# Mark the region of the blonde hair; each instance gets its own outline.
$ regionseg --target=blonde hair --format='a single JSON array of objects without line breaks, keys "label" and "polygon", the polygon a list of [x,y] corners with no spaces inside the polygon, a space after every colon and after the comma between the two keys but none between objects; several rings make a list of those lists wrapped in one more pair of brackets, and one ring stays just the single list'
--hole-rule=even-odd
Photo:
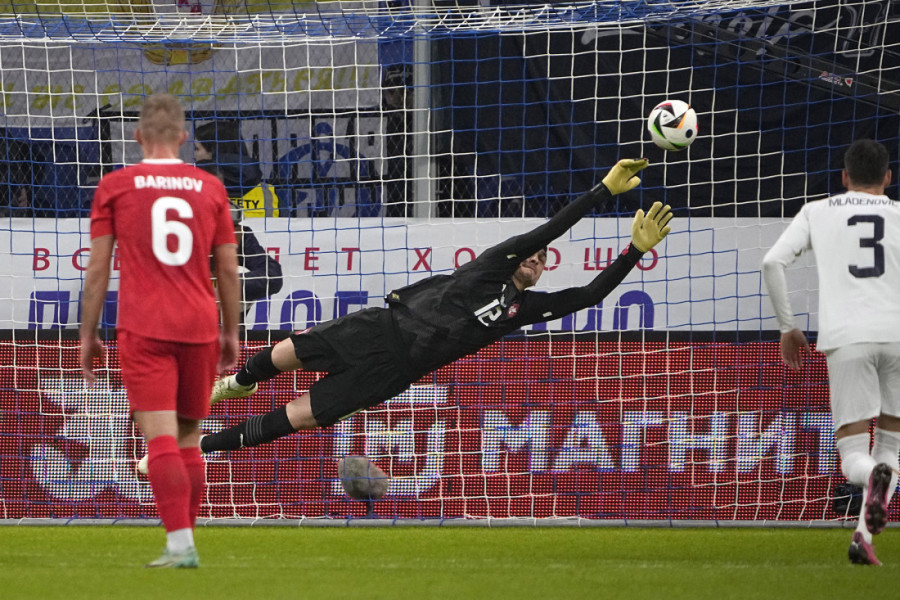
[{"label": "blonde hair", "polygon": [[180,137],[185,129],[185,118],[184,111],[180,103],[175,97],[168,94],[153,94],[145,102],[140,113],[139,126],[142,136],[148,141],[156,143],[175,143],[180,141]]}]

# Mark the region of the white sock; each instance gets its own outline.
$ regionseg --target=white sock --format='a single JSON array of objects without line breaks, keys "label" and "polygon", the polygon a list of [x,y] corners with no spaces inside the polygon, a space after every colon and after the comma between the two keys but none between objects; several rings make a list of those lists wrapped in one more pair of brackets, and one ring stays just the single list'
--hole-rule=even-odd
[{"label": "white sock", "polygon": [[849,482],[861,486],[863,503],[856,529],[868,544],[872,542],[872,535],[868,530],[865,523],[865,500],[867,496],[869,476],[877,463],[869,453],[869,445],[870,437],[868,433],[846,436],[836,442],[841,458],[841,470]]},{"label": "white sock", "polygon": [[869,445],[870,437],[868,433],[847,436],[837,441],[837,446],[841,459],[841,470],[849,482],[864,487],[868,485],[868,480],[873,468],[877,463],[869,453]]},{"label": "white sock", "polygon": [[194,546],[193,534],[193,530],[189,528],[185,528],[183,529],[175,530],[167,533],[167,549],[170,553],[179,554],[183,553]]},{"label": "white sock", "polygon": [[886,463],[892,470],[892,478],[887,500],[888,504],[896,490],[898,482],[898,470],[900,470],[900,436],[900,432],[886,430],[876,427],[874,431],[874,439],[872,451],[872,456],[876,463]]}]

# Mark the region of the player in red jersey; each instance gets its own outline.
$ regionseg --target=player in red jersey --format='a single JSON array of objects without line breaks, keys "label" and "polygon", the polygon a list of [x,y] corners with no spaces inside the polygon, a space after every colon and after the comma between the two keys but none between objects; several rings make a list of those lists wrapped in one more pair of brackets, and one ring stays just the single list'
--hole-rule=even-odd
[{"label": "player in red jersey", "polygon": [[[86,382],[93,383],[92,361],[104,351],[97,328],[107,289],[114,246],[117,241],[120,272],[117,336],[123,379],[128,391],[131,413],[148,444],[150,482],[168,539],[164,554],[147,567],[197,567],[198,561],[193,539],[193,527],[205,490],[205,467],[199,449],[199,422],[208,415],[210,391],[215,375],[235,366],[238,350],[239,292],[235,236],[225,189],[216,177],[178,159],[178,149],[187,139],[183,109],[173,96],[153,95],[144,103],[135,137],[145,157],[141,163],[109,173],[101,180],[94,196],[91,218],[91,252],[84,283],[81,336],[81,364]],[[215,274],[222,307],[222,329],[211,278],[210,255],[214,258]]]}]

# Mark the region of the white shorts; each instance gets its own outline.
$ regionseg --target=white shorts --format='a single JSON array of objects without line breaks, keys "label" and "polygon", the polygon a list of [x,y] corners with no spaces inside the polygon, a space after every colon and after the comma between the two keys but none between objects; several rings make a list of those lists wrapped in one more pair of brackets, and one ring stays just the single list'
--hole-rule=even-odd
[{"label": "white shorts", "polygon": [[900,417],[900,343],[857,343],[825,352],[829,376],[830,400],[835,430],[850,423],[870,420],[881,414]]}]

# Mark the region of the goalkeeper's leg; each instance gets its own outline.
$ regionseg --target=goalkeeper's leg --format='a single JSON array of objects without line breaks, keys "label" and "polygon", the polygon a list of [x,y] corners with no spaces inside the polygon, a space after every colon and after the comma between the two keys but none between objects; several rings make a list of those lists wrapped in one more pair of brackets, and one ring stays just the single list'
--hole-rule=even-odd
[{"label": "goalkeeper's leg", "polygon": [[[200,452],[204,454],[221,451],[226,451],[255,446],[273,441],[302,429],[312,429],[318,427],[310,407],[309,392],[288,404],[264,414],[254,416],[236,425],[218,432],[201,436],[199,444]],[[137,465],[137,470],[141,473],[147,474],[149,470],[149,455],[144,455]]]},{"label": "goalkeeper's leg", "polygon": [[[406,390],[412,382],[404,375],[396,371],[392,366],[379,363],[374,365],[361,364],[342,372],[330,373],[313,384],[309,390],[285,406],[251,418],[228,429],[203,437],[200,442],[201,450],[205,453],[251,447],[270,442],[299,430],[326,427],[351,416],[359,411],[376,405]],[[312,399],[315,395],[315,410]]]},{"label": "goalkeeper's leg", "polygon": [[250,357],[242,368],[232,376],[224,377],[215,383],[211,396],[211,403],[214,404],[225,399],[245,397],[257,392],[257,383],[271,379],[283,372],[302,369],[302,362],[296,358],[293,342],[288,338],[273,346],[267,347]]},{"label": "goalkeeper's leg", "polygon": [[200,446],[203,453],[232,450],[255,446],[273,441],[302,429],[312,429],[318,426],[312,414],[309,392],[286,405],[262,415],[254,416],[230,428],[205,436],[201,439]]},{"label": "goalkeeper's leg", "polygon": [[264,349],[250,357],[245,364],[235,375],[238,384],[246,386],[271,379],[283,372],[298,370],[303,368],[302,362],[296,356],[293,342],[291,338],[286,338],[275,345]]}]

